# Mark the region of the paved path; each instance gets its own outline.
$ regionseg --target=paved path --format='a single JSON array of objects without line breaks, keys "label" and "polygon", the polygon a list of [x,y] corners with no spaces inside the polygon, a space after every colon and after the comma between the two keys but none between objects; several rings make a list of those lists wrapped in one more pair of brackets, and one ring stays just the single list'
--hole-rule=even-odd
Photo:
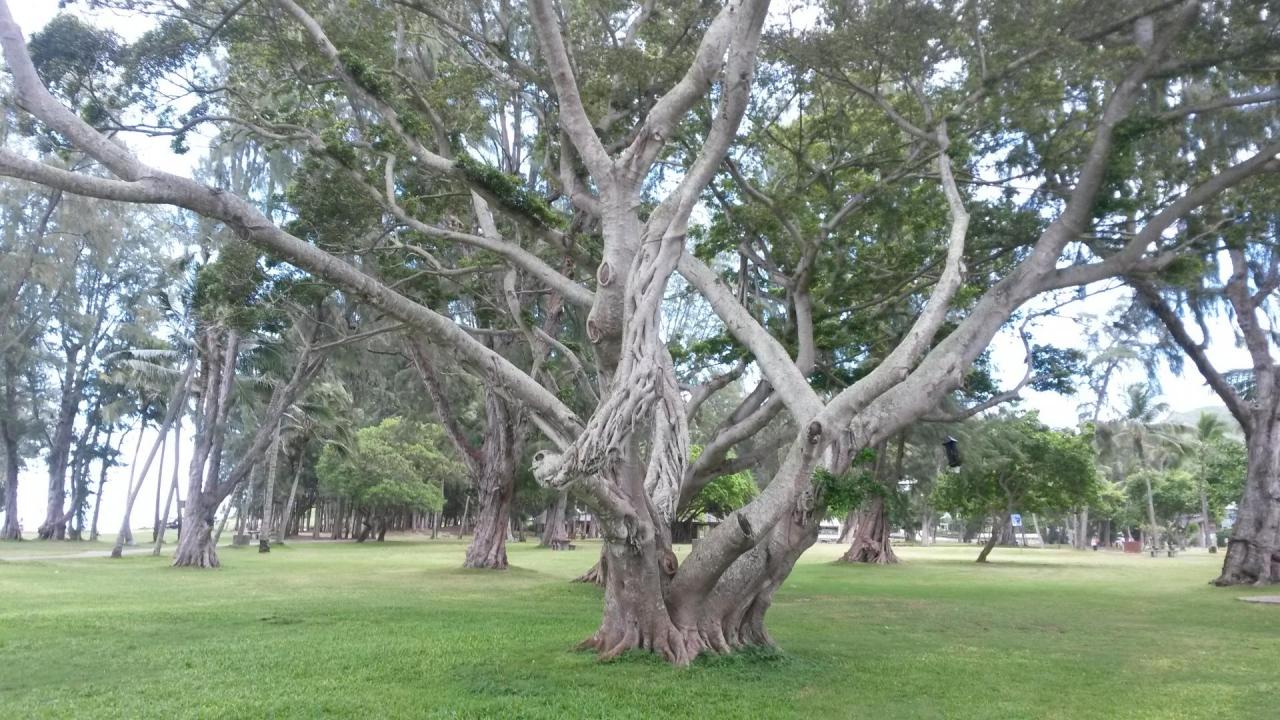
[{"label": "paved path", "polygon": [[1249,596],[1237,598],[1240,600],[1247,602],[1267,604],[1275,604],[1280,605],[1280,595],[1264,595],[1262,596]]},{"label": "paved path", "polygon": [[[92,550],[77,553],[25,555],[11,556],[0,555],[0,562],[24,561],[61,560],[91,558],[106,558],[111,556],[111,550]],[[152,547],[128,547],[123,550],[123,554],[129,556],[146,554],[152,552]]]}]

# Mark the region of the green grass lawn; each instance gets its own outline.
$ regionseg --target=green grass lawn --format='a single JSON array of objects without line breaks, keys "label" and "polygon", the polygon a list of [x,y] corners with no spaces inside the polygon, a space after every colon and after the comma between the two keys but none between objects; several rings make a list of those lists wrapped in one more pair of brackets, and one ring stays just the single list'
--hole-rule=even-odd
[{"label": "green grass lawn", "polygon": [[[778,596],[768,619],[781,654],[702,659],[689,669],[675,669],[642,655],[603,665],[570,647],[593,631],[599,615],[600,590],[566,582],[595,561],[595,545],[559,553],[514,544],[510,551],[513,569],[499,573],[462,570],[460,543],[399,541],[380,544],[295,543],[270,553],[224,548],[221,571],[174,570],[160,557],[0,562],[0,718],[530,717],[831,718],[1216,718],[1274,720],[1280,691],[1280,607],[1238,602],[1235,597],[1259,591],[1209,587],[1220,557],[1189,553],[1174,559],[1051,550],[996,550],[991,566],[974,566],[975,547],[901,548],[902,566],[854,567],[831,564],[841,548],[826,544],[809,551]],[[40,543],[0,544],[0,558],[30,555]]]}]

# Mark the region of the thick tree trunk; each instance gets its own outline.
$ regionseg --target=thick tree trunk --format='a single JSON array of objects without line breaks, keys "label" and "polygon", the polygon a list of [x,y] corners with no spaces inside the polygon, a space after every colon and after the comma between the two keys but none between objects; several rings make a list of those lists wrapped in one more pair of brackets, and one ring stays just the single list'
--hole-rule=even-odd
[{"label": "thick tree trunk", "polygon": [[892,464],[886,452],[889,444],[882,444],[877,450],[874,471],[881,492],[866,499],[854,518],[851,546],[840,561],[849,563],[896,564],[898,560],[892,548],[885,498],[896,490],[898,480],[902,477],[902,466],[905,454],[905,434],[899,434],[896,446],[896,452]]},{"label": "thick tree trunk", "polygon": [[886,504],[883,497],[876,496],[869,499],[857,513],[851,546],[840,560],[847,563],[888,564],[896,564],[898,560],[891,543]]},{"label": "thick tree trunk", "polygon": [[816,542],[821,515],[810,511],[796,510],[778,522],[765,538],[731,565],[704,599],[672,598],[675,607],[674,616],[686,635],[686,646],[691,654],[703,652],[728,653],[751,648],[771,648],[775,645],[765,626],[765,616],[771,605],[774,594],[790,573],[800,555]]},{"label": "thick tree trunk", "polygon": [[1236,523],[1229,541],[1222,573],[1213,583],[1220,586],[1271,583],[1280,581],[1280,420],[1274,410],[1255,413],[1255,424],[1248,440],[1248,467],[1245,486]]},{"label": "thick tree trunk", "polygon": [[5,522],[0,531],[0,539],[11,540],[21,540],[18,506],[18,494],[19,472],[21,462],[18,451],[16,434],[13,430],[10,422],[0,419],[0,441],[4,441],[5,465]]},{"label": "thick tree trunk", "polygon": [[468,568],[507,569],[508,562],[505,548],[509,525],[509,515],[514,479],[513,474],[508,474],[505,478],[489,476],[481,478],[478,489],[478,506],[472,540],[467,549],[464,564]]},{"label": "thick tree trunk", "polygon": [[188,497],[182,520],[182,529],[172,566],[177,567],[218,568],[220,564],[212,536],[212,526],[211,515],[216,509],[208,510],[202,506],[197,494]]},{"label": "thick tree trunk", "polygon": [[579,649],[594,649],[602,660],[610,660],[630,649],[647,649],[676,664],[688,664],[703,648],[687,643],[685,635],[671,619],[665,597],[665,590],[677,567],[677,560],[665,535],[665,529],[653,524],[651,517],[636,521],[633,532],[626,538],[606,538],[603,561],[610,569],[604,580],[604,609],[601,623],[596,632],[579,645]]},{"label": "thick tree trunk", "polygon": [[478,472],[474,480],[478,504],[473,537],[465,555],[464,568],[506,569],[508,565],[506,545],[510,524],[510,511],[515,485],[515,467],[521,451],[521,433],[516,426],[516,420],[507,401],[492,390],[487,390],[485,396],[486,433],[476,466]]},{"label": "thick tree trunk", "polygon": [[18,461],[16,457],[16,452],[11,452],[9,447],[6,447],[5,498],[5,521],[3,526],[0,530],[0,539],[9,540],[21,540],[18,507]]},{"label": "thick tree trunk", "polygon": [[920,546],[925,547],[932,545],[934,533],[933,520],[933,510],[930,505],[926,501],[921,513]]},{"label": "thick tree trunk", "polygon": [[544,528],[541,536],[540,547],[552,547],[559,543],[567,542],[568,538],[564,528],[568,491],[561,491],[557,495],[555,500],[546,512]]},{"label": "thick tree trunk", "polygon": [[[21,540],[18,507],[18,486],[21,461],[18,445],[19,440],[15,421],[8,412],[0,412],[0,441],[4,446],[5,482],[5,523],[0,529],[0,540]],[[16,385],[17,371],[12,358],[6,357],[4,361],[5,378],[4,399],[6,408],[17,407],[17,389]]]}]

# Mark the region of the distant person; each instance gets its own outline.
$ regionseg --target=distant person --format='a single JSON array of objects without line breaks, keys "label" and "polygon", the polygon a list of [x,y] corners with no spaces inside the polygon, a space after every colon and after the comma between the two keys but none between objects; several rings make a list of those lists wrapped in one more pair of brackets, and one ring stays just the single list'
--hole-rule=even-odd
[{"label": "distant person", "polygon": [[1098,536],[1094,535],[1091,539],[1091,546],[1093,551],[1098,551],[1099,547],[1099,540]]}]

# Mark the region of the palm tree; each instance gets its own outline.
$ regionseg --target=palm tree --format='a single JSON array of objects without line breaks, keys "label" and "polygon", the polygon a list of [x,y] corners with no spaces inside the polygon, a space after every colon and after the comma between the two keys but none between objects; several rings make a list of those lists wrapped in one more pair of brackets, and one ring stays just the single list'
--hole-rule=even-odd
[{"label": "palm tree", "polygon": [[[1194,446],[1198,455],[1203,458],[1208,446],[1224,437],[1226,432],[1227,426],[1223,419],[1216,415],[1202,412],[1198,419],[1194,432]],[[1196,473],[1202,514],[1201,533],[1204,546],[1211,552],[1216,552],[1216,540],[1208,504],[1206,474],[1203,469]]]},{"label": "palm tree", "polygon": [[[1124,414],[1118,419],[1102,423],[1097,426],[1097,438],[1100,445],[1100,455],[1109,459],[1116,476],[1126,477],[1141,469],[1161,469],[1175,461],[1184,442],[1180,426],[1158,422],[1168,411],[1168,404],[1159,401],[1155,389],[1147,383],[1138,383],[1126,387]],[[1159,527],[1155,515],[1153,494],[1148,474],[1144,476],[1148,526],[1145,533],[1150,536],[1150,547],[1153,554],[1157,548]]]}]

